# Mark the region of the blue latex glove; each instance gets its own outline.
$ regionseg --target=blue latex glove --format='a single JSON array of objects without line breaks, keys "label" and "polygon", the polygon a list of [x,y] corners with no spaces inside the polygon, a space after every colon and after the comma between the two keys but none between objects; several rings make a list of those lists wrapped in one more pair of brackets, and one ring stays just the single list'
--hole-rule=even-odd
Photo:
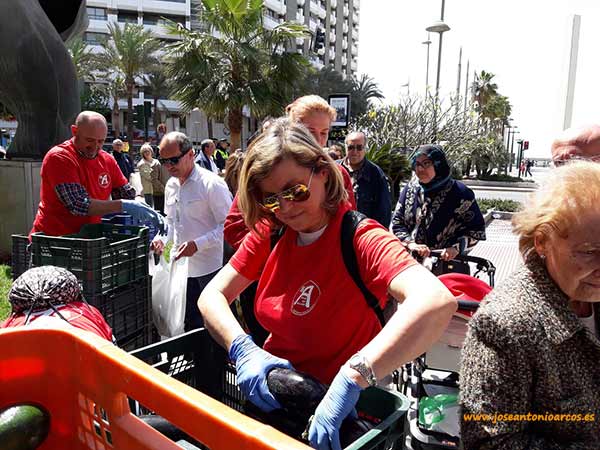
[{"label": "blue latex glove", "polygon": [[143,226],[149,222],[155,227],[159,234],[164,234],[165,228],[163,217],[157,212],[144,203],[131,200],[121,200],[122,206],[122,211],[132,217],[134,225],[139,225]]},{"label": "blue latex glove", "polygon": [[347,376],[342,368],[335,377],[325,396],[318,406],[310,425],[308,437],[311,447],[320,450],[341,450],[339,431],[341,424],[346,417],[351,414],[356,415],[354,408],[358,400],[362,387],[357,384]]},{"label": "blue latex glove", "polygon": [[237,383],[243,394],[253,403],[262,410],[268,412],[282,407],[269,391],[266,378],[270,370],[274,368],[284,368],[293,369],[291,363],[287,360],[276,357],[257,346],[249,335],[245,334],[241,334],[234,339],[229,350],[229,357],[236,363],[237,377]]}]

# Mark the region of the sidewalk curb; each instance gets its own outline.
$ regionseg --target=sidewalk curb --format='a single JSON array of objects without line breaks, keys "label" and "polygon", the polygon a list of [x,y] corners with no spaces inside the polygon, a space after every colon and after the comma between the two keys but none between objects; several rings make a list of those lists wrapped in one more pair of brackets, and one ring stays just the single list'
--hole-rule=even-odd
[{"label": "sidewalk curb", "polygon": [[507,220],[511,220],[513,216],[516,213],[512,212],[500,211],[492,210],[488,210],[484,216],[485,227],[486,225],[486,228],[493,219]]},{"label": "sidewalk curb", "polygon": [[539,187],[537,183],[533,182],[508,182],[496,181],[474,180],[470,180],[462,179],[461,182],[470,187],[494,187],[517,188],[524,188],[534,190]]}]

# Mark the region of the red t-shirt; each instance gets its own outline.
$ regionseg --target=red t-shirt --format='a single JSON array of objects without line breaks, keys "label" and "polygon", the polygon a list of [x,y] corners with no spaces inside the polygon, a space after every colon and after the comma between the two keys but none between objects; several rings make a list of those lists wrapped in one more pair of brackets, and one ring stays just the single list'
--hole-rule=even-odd
[{"label": "red t-shirt", "polygon": [[[255,314],[260,324],[271,333],[264,345],[264,349],[277,356],[288,359],[296,369],[311,374],[324,383],[330,383],[343,364],[356,352],[366,345],[381,329],[378,318],[346,270],[343,260],[340,241],[341,221],[344,213],[350,208],[346,205],[341,207],[318,240],[307,246],[297,246],[298,233],[288,228],[271,253],[269,237],[261,238],[255,233],[250,233],[230,261],[235,270],[246,278],[259,280],[255,302]],[[374,220],[366,219],[359,226],[354,237],[354,241],[361,277],[370,291],[379,299],[382,309],[387,300],[389,286],[394,277],[408,267],[416,263],[396,237]]]},{"label": "red t-shirt", "polygon": [[42,164],[41,177],[40,202],[31,233],[40,231],[54,236],[77,233],[84,224],[91,223],[100,223],[101,216],[80,216],[72,214],[64,205],[56,194],[55,187],[60,184],[69,183],[79,183],[86,189],[90,199],[108,200],[113,189],[124,186],[127,182],[113,157],[109,154],[101,150],[95,159],[87,159],[79,156],[76,151],[72,139],[52,148],[45,156]]},{"label": "red t-shirt", "polygon": [[[240,247],[241,243],[249,231],[249,230],[244,221],[243,215],[238,207],[237,200],[237,193],[234,198],[224,224],[224,238],[227,243],[236,250]],[[356,210],[356,203],[351,178],[348,172],[343,166],[336,164],[336,165],[342,174],[345,189],[348,194],[348,199],[351,205],[352,210]]]},{"label": "red t-shirt", "polygon": [[[59,305],[56,308],[68,323],[77,328],[89,331],[107,340],[112,342],[112,330],[98,309],[92,306],[82,302],[73,302],[66,305]],[[0,328],[10,328],[24,326],[27,315],[26,313],[15,315],[11,315],[5,322],[0,325]],[[30,319],[30,324],[42,317],[54,317],[63,320],[51,309],[32,313]]]}]

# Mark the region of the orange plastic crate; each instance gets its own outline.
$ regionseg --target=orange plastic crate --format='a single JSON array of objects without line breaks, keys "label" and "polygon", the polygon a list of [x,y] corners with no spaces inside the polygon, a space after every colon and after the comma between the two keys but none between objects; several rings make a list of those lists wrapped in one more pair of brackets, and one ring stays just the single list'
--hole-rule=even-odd
[{"label": "orange plastic crate", "polygon": [[40,450],[86,449],[101,450],[174,450],[180,447],[147,425],[131,413],[128,398],[135,399],[213,450],[222,449],[309,449],[305,445],[268,426],[251,419],[196,390],[168,376],[92,334],[76,329],[29,329],[0,330],[0,410],[15,403],[32,402],[43,405],[51,414],[50,434]]}]

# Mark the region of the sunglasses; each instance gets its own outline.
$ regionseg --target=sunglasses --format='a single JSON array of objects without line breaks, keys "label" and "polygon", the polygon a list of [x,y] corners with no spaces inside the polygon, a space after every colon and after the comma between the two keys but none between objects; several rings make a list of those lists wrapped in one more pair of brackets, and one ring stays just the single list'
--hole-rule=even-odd
[{"label": "sunglasses", "polygon": [[160,164],[164,164],[177,165],[181,158],[182,158],[188,153],[187,151],[178,156],[167,158],[157,158],[160,163]]},{"label": "sunglasses", "polygon": [[281,199],[285,199],[286,201],[299,202],[304,202],[310,198],[310,186],[314,172],[314,168],[309,179],[308,186],[301,183],[295,185],[277,194],[275,194],[267,197],[259,204],[265,209],[273,213],[280,209],[280,203]]},{"label": "sunglasses", "polygon": [[354,150],[361,151],[365,148],[364,147],[362,144],[357,144],[355,145],[347,145],[347,150],[350,151]]},{"label": "sunglasses", "polygon": [[422,162],[415,161],[415,168],[419,167],[423,169],[427,169],[431,168],[434,164],[433,161],[429,160],[425,160]]}]

